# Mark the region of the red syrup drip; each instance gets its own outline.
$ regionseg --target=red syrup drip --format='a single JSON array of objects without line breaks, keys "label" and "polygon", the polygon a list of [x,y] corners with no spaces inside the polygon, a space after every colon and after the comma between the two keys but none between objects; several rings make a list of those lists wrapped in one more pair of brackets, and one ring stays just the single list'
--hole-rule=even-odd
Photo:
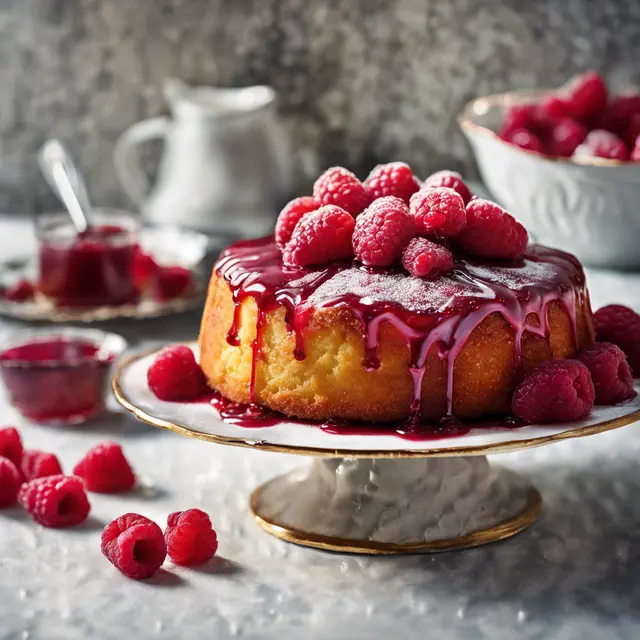
[{"label": "red syrup drip", "polygon": [[431,424],[425,423],[413,417],[402,423],[391,423],[369,424],[353,422],[345,420],[315,421],[290,418],[256,404],[246,404],[233,402],[215,391],[211,391],[194,402],[211,404],[224,422],[242,428],[254,429],[274,427],[285,422],[318,428],[329,434],[345,436],[392,436],[411,441],[430,441],[457,437],[468,434],[474,428],[509,429],[517,428],[525,425],[511,417],[502,417],[490,420],[462,422],[455,419],[446,418]]},{"label": "red syrup drip", "polygon": [[[536,245],[530,246],[522,261],[512,264],[459,257],[452,273],[432,281],[411,277],[399,270],[366,268],[357,263],[343,262],[315,268],[291,268],[283,265],[280,252],[271,237],[235,243],[224,251],[214,269],[228,284],[235,304],[234,317],[227,339],[230,345],[239,345],[240,307],[245,298],[254,297],[258,310],[255,346],[253,350],[251,397],[255,398],[255,369],[260,356],[261,334],[266,314],[280,305],[284,307],[286,324],[295,337],[294,356],[304,360],[304,331],[313,315],[313,308],[342,307],[351,311],[362,324],[365,347],[362,365],[369,371],[380,367],[377,352],[380,326],[385,322],[392,324],[403,337],[410,352],[409,372],[413,387],[411,414],[417,418],[421,407],[421,389],[427,355],[434,345],[447,365],[447,415],[453,415],[454,363],[474,329],[491,313],[500,313],[514,329],[515,351],[514,368],[521,363],[521,341],[525,331],[549,339],[548,304],[559,302],[570,317],[573,340],[577,346],[576,302],[584,300],[586,294],[584,272],[578,260],[568,253]],[[530,314],[538,318],[539,327],[525,321]]]},{"label": "red syrup drip", "polygon": [[266,311],[264,307],[258,307],[256,327],[256,334],[251,344],[252,352],[252,365],[250,385],[250,396],[252,404],[255,400],[255,386],[256,364],[261,355],[262,341],[262,332],[266,319]]}]

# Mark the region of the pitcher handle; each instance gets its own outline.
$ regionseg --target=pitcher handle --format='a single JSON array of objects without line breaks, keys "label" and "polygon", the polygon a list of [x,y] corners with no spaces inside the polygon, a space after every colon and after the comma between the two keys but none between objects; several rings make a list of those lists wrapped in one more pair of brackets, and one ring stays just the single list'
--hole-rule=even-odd
[{"label": "pitcher handle", "polygon": [[131,126],[118,138],[114,150],[114,164],[117,176],[123,189],[128,196],[137,206],[141,205],[151,189],[150,181],[142,166],[140,154],[140,146],[144,143],[154,139],[165,139],[171,124],[170,118],[166,116],[160,116],[141,121]]}]

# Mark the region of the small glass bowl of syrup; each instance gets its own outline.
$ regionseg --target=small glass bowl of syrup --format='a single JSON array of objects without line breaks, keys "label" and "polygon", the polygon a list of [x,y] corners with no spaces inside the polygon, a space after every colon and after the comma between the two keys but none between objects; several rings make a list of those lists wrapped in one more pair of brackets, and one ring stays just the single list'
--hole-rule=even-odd
[{"label": "small glass bowl of syrup", "polygon": [[78,233],[72,223],[68,213],[51,213],[39,215],[36,219],[36,231],[39,242],[39,273],[38,290],[58,307],[76,308],[87,307],[117,306],[137,302],[138,292],[134,278],[134,259],[137,249],[139,225],[137,218],[131,214],[115,210],[95,209],[91,219],[92,225],[86,232]]},{"label": "small glass bowl of syrup", "polygon": [[72,328],[48,332],[24,333],[6,341],[0,349],[0,374],[7,390],[9,401],[26,419],[39,424],[58,425],[80,424],[103,412],[110,381],[110,371],[112,363],[125,350],[127,343],[121,336],[96,330]]}]

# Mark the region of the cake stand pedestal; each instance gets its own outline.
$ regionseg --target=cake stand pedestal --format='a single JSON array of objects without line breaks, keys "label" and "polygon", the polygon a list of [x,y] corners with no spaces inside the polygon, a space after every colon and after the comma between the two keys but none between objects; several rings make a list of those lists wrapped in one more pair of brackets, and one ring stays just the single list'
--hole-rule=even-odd
[{"label": "cake stand pedestal", "polygon": [[471,430],[468,434],[434,440],[406,440],[394,435],[356,435],[328,433],[315,425],[283,421],[273,426],[250,428],[224,422],[210,403],[171,403],[158,400],[146,385],[147,371],[156,353],[137,355],[122,364],[114,376],[113,389],[120,404],[144,422],[201,440],[262,450],[313,456],[311,464],[268,481],[254,491],[249,505],[258,524],[266,531],[289,542],[334,551],[374,554],[391,554],[441,551],[471,547],[507,538],[532,525],[541,509],[541,496],[531,484],[513,472],[489,464],[486,455],[548,444],[564,439],[591,435],[640,421],[640,396],[615,407],[596,407],[587,420],[573,423],[529,426],[513,429],[485,427]]},{"label": "cake stand pedestal", "polygon": [[541,497],[537,490],[522,478],[507,470],[490,466],[485,456],[451,458],[395,459],[315,458],[310,465],[278,477],[259,487],[251,496],[251,510],[258,524],[271,534],[294,543],[336,551],[376,554],[439,551],[476,546],[515,535],[533,523],[541,509]]}]

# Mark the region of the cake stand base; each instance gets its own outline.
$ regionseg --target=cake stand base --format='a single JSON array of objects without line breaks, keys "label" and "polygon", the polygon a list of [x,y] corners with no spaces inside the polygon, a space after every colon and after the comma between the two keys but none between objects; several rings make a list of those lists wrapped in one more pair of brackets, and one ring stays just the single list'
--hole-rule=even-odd
[{"label": "cake stand base", "polygon": [[524,479],[510,471],[490,466],[485,456],[392,459],[317,458],[308,466],[275,478],[256,489],[251,498],[251,510],[258,524],[271,534],[293,543],[333,551],[380,555],[442,551],[473,547],[513,536],[532,524],[541,510],[541,497],[538,491]]}]

